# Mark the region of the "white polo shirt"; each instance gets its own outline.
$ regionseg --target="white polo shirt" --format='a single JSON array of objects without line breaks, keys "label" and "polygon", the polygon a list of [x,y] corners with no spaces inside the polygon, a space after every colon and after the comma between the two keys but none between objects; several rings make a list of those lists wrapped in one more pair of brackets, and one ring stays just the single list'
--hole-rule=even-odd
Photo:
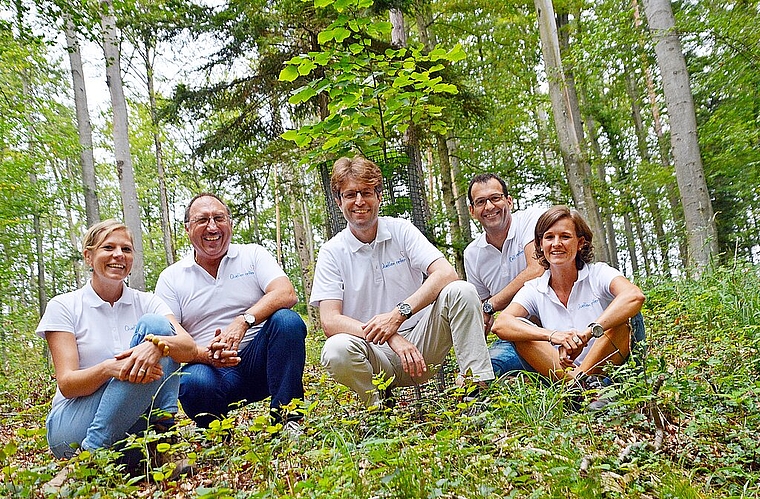
[{"label": "white polo shirt", "polygon": [[[615,297],[610,291],[610,284],[615,277],[623,276],[620,271],[603,262],[586,264],[580,271],[569,297],[567,308],[562,304],[554,291],[549,285],[550,271],[546,270],[542,276],[526,282],[513,299],[513,303],[518,303],[524,307],[530,316],[538,316],[544,328],[551,330],[555,329],[565,331],[573,329],[583,332],[591,322],[595,322]],[[579,365],[595,340],[593,336],[575,363]]]},{"label": "white polo shirt", "polygon": [[[234,319],[262,298],[268,285],[275,279],[286,275],[275,259],[266,249],[256,244],[230,244],[227,254],[223,257],[215,278],[195,262],[193,253],[163,270],[158,279],[155,292],[167,303],[179,322],[198,344],[204,346],[209,345],[215,335],[216,329],[224,330]],[[263,326],[263,322],[249,329],[240,344],[240,351],[251,341]]]},{"label": "white polo shirt", "polygon": [[546,209],[533,207],[529,209],[513,213],[511,222],[506,239],[500,251],[486,241],[486,234],[483,233],[468,245],[464,253],[464,261],[467,280],[475,286],[481,301],[495,295],[505,287],[521,272],[527,267],[526,255],[524,250],[525,246],[533,241],[535,228],[538,218],[544,213]]},{"label": "white polo shirt", "polygon": [[[124,284],[122,297],[112,305],[98,297],[89,280],[83,287],[75,291],[56,296],[50,300],[36,330],[38,336],[45,338],[46,332],[68,332],[74,334],[78,352],[80,370],[91,367],[128,349],[138,320],[145,314],[152,313],[166,316],[172,313],[168,306],[157,295],[132,289]],[[53,406],[63,401],[65,398],[57,388],[53,401]]]},{"label": "white polo shirt", "polygon": [[[423,276],[430,264],[444,256],[412,223],[404,219],[389,217],[379,217],[377,236],[372,243],[362,243],[346,228],[322,246],[319,252],[310,302],[311,306],[318,306],[320,301],[329,299],[342,300],[342,314],[364,322],[378,314],[389,312],[416,291],[423,283]],[[419,321],[427,306],[403,323],[400,329],[410,329]]]}]

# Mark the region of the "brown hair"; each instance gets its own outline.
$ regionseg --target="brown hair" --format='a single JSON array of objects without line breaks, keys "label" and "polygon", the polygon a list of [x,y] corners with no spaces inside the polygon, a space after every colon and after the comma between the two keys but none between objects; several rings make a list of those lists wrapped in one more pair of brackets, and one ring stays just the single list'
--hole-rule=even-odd
[{"label": "brown hair", "polygon": [[372,186],[378,195],[381,194],[383,177],[380,168],[373,162],[359,155],[357,155],[352,158],[343,157],[338,159],[334,164],[330,182],[331,191],[335,199],[340,199],[340,190],[343,183],[350,179]]},{"label": "brown hair", "polygon": [[88,250],[92,251],[96,248],[112,233],[119,230],[124,230],[127,234],[131,242],[133,243],[134,239],[133,233],[125,224],[114,219],[107,219],[91,226],[85,234],[82,242],[83,250]]},{"label": "brown hair", "polygon": [[591,262],[593,258],[593,246],[592,242],[593,236],[591,231],[588,225],[578,211],[569,209],[567,206],[559,205],[551,208],[541,215],[538,220],[535,229],[534,235],[535,255],[538,261],[545,269],[549,269],[549,264],[544,255],[541,246],[541,242],[544,234],[557,222],[568,217],[573,222],[577,236],[584,239],[584,244],[577,253],[575,258],[576,268],[579,270],[587,263]]}]

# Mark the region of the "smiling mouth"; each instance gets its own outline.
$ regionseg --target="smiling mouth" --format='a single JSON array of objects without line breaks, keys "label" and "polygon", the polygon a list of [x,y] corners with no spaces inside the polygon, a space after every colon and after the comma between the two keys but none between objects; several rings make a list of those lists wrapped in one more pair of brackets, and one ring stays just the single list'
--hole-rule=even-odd
[{"label": "smiling mouth", "polygon": [[108,264],[107,267],[110,268],[122,270],[126,268],[125,265],[119,264]]},{"label": "smiling mouth", "polygon": [[214,236],[209,236],[203,237],[203,240],[208,241],[216,241],[220,239],[221,239],[221,235],[216,235]]}]

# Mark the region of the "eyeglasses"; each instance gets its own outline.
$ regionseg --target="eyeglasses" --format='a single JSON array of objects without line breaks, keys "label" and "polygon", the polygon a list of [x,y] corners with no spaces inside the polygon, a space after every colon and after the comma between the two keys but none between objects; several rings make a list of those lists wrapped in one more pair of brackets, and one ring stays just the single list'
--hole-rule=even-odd
[{"label": "eyeglasses", "polygon": [[477,208],[483,208],[489,200],[494,206],[495,205],[504,199],[505,195],[502,193],[498,193],[485,198],[479,198],[473,201],[473,206]]},{"label": "eyeglasses", "polygon": [[190,220],[190,223],[199,226],[205,226],[209,224],[211,220],[217,225],[223,225],[227,223],[229,219],[227,215],[218,214],[211,217],[197,217]]},{"label": "eyeglasses", "polygon": [[343,199],[348,201],[355,200],[360,195],[363,199],[367,199],[376,195],[376,190],[365,189],[360,191],[345,191],[340,194]]}]

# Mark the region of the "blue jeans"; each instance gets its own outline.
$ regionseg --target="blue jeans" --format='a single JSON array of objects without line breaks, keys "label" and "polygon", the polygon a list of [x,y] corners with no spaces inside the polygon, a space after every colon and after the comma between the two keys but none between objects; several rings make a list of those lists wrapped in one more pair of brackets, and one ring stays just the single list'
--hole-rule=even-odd
[{"label": "blue jeans", "polygon": [[[497,339],[489,349],[489,354],[491,358],[492,367],[497,378],[505,374],[515,373],[519,371],[535,372],[534,368],[518,354],[512,342],[505,340]],[[643,364],[643,360],[646,355],[647,350],[643,317],[641,313],[637,313],[630,321],[631,325],[631,356],[635,366],[639,367]]]},{"label": "blue jeans", "polygon": [[185,413],[201,427],[208,427],[212,421],[226,415],[233,403],[259,401],[271,395],[271,408],[276,410],[296,399],[303,399],[303,373],[305,362],[305,348],[306,326],[298,313],[288,309],[280,309],[273,314],[254,338],[240,353],[241,362],[236,366],[219,368],[203,363],[189,364],[183,367],[180,383],[179,398]]},{"label": "blue jeans", "polygon": [[[170,357],[162,357],[160,363],[164,374],[161,379],[145,384],[122,381],[112,378],[91,395],[69,399],[53,408],[46,420],[47,439],[52,452],[57,458],[72,457],[76,450],[71,446],[76,444],[87,450],[108,447],[130,434],[146,430],[152,409],[173,414],[177,412],[177,396],[179,385],[179,377],[173,374],[180,366]],[[172,325],[164,315],[146,314],[137,323],[129,347],[134,347],[143,341],[146,335],[171,336],[176,334]]]},{"label": "blue jeans", "polygon": [[512,342],[507,340],[497,339],[489,349],[489,354],[491,358],[491,362],[496,378],[506,374],[514,374],[519,371],[535,372],[534,368],[518,354]]}]

